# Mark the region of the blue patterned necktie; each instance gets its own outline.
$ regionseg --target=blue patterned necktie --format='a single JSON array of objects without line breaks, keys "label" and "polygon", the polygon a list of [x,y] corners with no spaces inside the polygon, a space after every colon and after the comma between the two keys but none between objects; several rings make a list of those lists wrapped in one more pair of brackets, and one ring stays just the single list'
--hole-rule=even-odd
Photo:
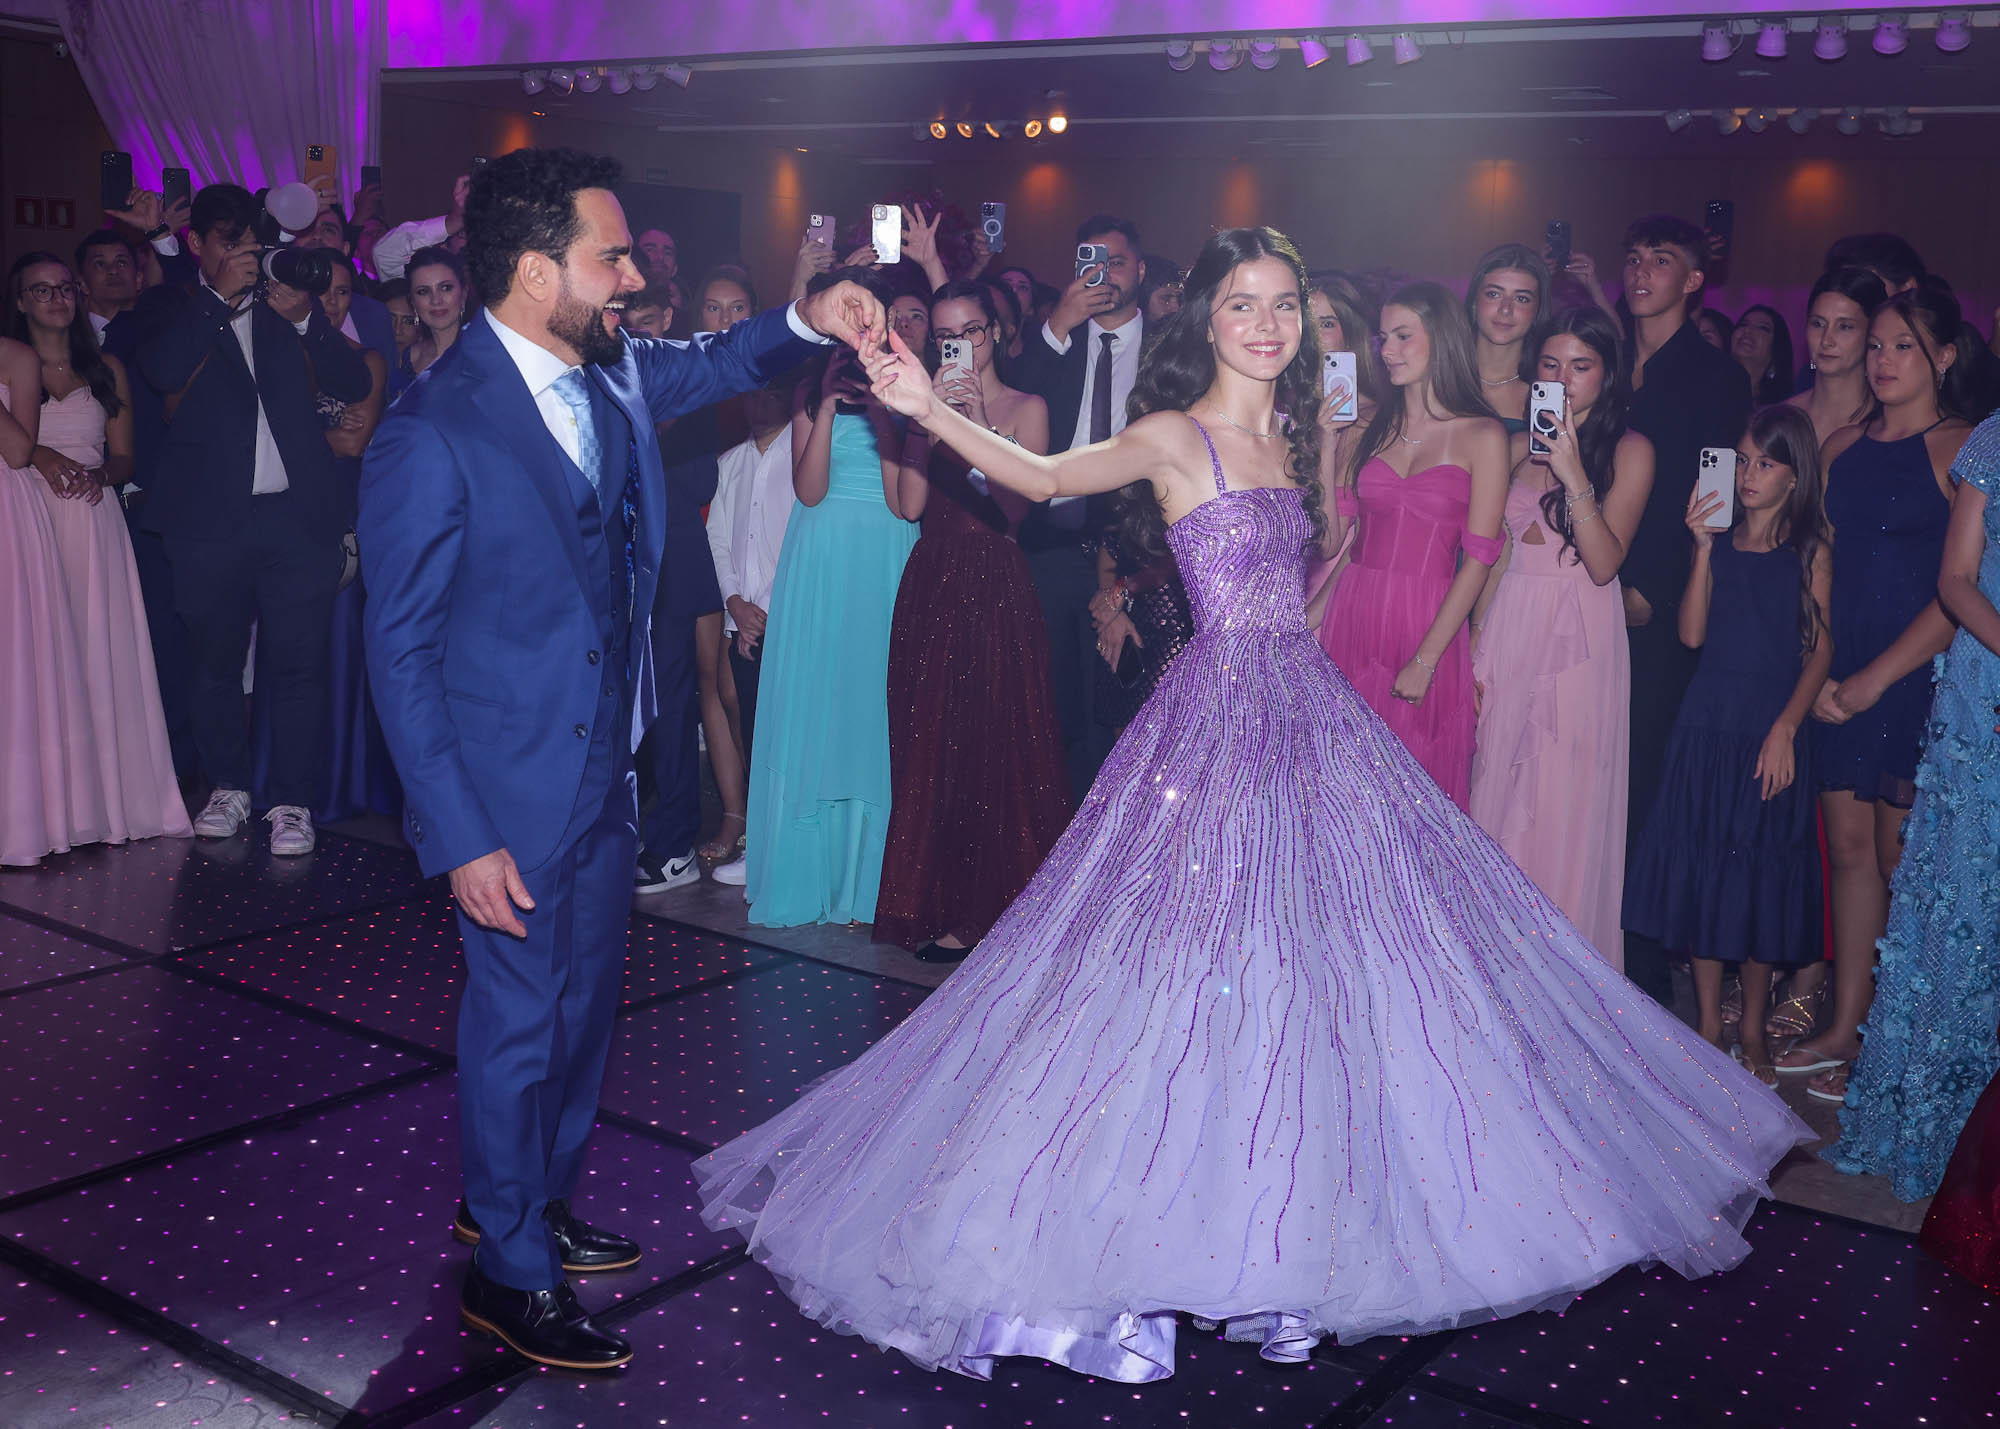
[{"label": "blue patterned necktie", "polygon": [[601,499],[603,484],[601,439],[593,411],[589,383],[581,367],[569,370],[553,384],[553,390],[571,411],[577,424],[578,446],[577,464]]}]

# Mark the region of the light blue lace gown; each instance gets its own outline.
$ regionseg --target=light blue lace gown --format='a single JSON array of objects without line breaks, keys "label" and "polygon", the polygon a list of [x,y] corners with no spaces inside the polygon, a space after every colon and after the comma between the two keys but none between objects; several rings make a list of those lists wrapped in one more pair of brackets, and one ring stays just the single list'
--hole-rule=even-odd
[{"label": "light blue lace gown", "polygon": [[[2000,657],[1963,629],[1938,661],[1938,680],[1902,859],[1894,878],[1889,925],[1881,942],[1877,992],[1840,1119],[1843,1136],[1826,1157],[1842,1172],[1887,1174],[1899,1199],[1914,1200],[1934,1193],[1969,1113],[2000,1065],[2000,750]],[[2000,416],[1979,426],[1954,464],[1953,479],[1986,492],[1985,547],[1978,580],[1981,593],[2000,606]]]}]

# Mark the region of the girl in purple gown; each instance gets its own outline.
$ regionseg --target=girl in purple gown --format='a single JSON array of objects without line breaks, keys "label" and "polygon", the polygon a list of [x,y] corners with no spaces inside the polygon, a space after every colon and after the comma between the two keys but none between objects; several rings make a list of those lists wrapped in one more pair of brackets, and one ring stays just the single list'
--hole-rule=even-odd
[{"label": "girl in purple gown", "polygon": [[1434,783],[1325,656],[1303,616],[1303,564],[1321,534],[1317,338],[1301,321],[1306,277],[1290,242],[1269,229],[1232,229],[1209,240],[1139,376],[1131,425],[1109,441],[1052,458],[1025,453],[935,401],[922,366],[901,342],[866,359],[875,393],[997,481],[1037,500],[1127,487],[1127,540],[1173,550],[1199,629],[1119,742],[1050,859],[955,974],[902,1026],[774,1119],[696,1163],[709,1223],[737,1227],[807,1315],[936,1367],[986,1378],[997,1356],[1028,1354],[1129,1383],[1171,1374],[1178,1311],[1220,1323],[1276,1361],[1303,1360],[1317,1339],[1428,1331],[1537,1308],[1555,1309],[1623,1266],[1661,1261],[1692,1277],[1729,1267],[1748,1251],[1740,1232],[1775,1162],[1810,1133],[1774,1096],[1621,979]]}]

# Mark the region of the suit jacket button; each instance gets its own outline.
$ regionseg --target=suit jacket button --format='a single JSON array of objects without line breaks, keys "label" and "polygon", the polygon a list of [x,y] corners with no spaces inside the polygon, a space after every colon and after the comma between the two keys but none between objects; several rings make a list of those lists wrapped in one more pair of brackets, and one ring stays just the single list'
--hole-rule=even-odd
[{"label": "suit jacket button", "polygon": [[579,739],[585,739],[588,735],[588,730],[583,724],[579,724],[573,727],[573,735]]},{"label": "suit jacket button", "polygon": [[596,650],[592,650],[587,653],[586,659],[588,663],[594,666],[600,662],[600,653]]}]

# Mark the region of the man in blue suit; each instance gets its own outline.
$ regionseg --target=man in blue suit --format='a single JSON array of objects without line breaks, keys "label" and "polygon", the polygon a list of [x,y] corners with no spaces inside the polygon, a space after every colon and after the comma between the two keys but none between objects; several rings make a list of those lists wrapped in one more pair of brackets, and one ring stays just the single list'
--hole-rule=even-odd
[{"label": "man in blue suit", "polygon": [[426,874],[450,873],[469,967],[458,1038],[465,1193],[453,1234],[477,1246],[462,1298],[463,1319],[537,1362],[571,1368],[610,1368],[630,1360],[630,1345],[588,1319],[563,1274],[636,1264],[637,1244],[577,1219],[568,1208],[594,1118],[620,987],[637,841],[632,753],[654,711],[649,623],[665,544],[664,478],[653,424],[762,384],[827,340],[880,341],[882,305],[851,283],[738,325],[725,335],[690,347],[619,337],[608,314],[642,285],[615,187],[617,162],[565,150],[521,150],[483,166],[467,205],[467,265],[487,310],[386,416],[364,461],[358,530],[369,597],[365,631],[373,695],[405,789],[407,834]]}]

